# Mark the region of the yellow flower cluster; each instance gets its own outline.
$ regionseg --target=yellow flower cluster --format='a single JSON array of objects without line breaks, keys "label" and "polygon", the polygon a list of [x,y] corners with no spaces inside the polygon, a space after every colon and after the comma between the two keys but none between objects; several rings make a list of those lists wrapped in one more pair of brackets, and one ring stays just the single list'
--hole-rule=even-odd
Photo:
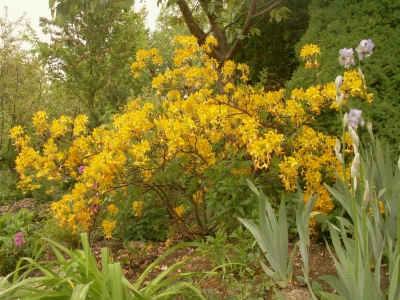
[{"label": "yellow flower cluster", "polygon": [[296,188],[296,183],[300,177],[305,180],[305,184],[303,193],[304,199],[308,199],[311,193],[315,194],[319,192],[319,197],[316,204],[315,209],[323,214],[327,214],[332,211],[334,207],[331,196],[322,183],[329,181],[334,182],[338,173],[343,178],[341,163],[337,159],[334,152],[336,137],[330,136],[325,136],[324,134],[315,132],[311,127],[304,126],[302,132],[293,141],[293,154],[287,157],[285,156],[283,161],[279,164],[282,179],[286,189],[294,191]]},{"label": "yellow flower cluster", "polygon": [[142,215],[143,205],[143,201],[134,201],[132,205],[133,207],[133,209],[135,213],[134,215],[137,217],[141,217]]},{"label": "yellow flower cluster", "polygon": [[159,55],[158,50],[159,49],[153,48],[149,50],[139,50],[136,54],[136,61],[130,66],[131,70],[134,74],[133,77],[136,78],[140,76],[140,74],[138,71],[147,67],[149,63],[156,66],[161,65],[163,61],[162,56]]},{"label": "yellow flower cluster", "polygon": [[175,212],[178,216],[179,217],[181,218],[185,212],[185,209],[183,205],[182,204],[180,205],[179,206],[174,208]]},{"label": "yellow flower cluster", "polygon": [[312,67],[318,68],[320,65],[317,59],[317,56],[321,54],[320,52],[320,48],[316,45],[312,44],[307,44],[301,49],[300,53],[300,57],[304,60],[306,60],[306,63],[305,68],[314,68]]},{"label": "yellow flower cluster", "polygon": [[[361,77],[360,73],[354,70],[350,71],[345,71],[344,74],[341,89],[344,94],[345,99],[342,104],[343,107],[347,102],[346,98],[357,96],[365,100],[369,104],[373,102],[373,93],[366,93],[367,87],[363,81],[362,77]],[[337,101],[333,101],[330,108],[339,109]]]},{"label": "yellow flower cluster", "polygon": [[106,238],[112,238],[112,231],[115,227],[116,225],[116,221],[104,220],[102,223],[102,225],[105,235]]},{"label": "yellow flower cluster", "polygon": [[48,130],[49,126],[49,125],[46,120],[48,119],[47,113],[44,111],[39,111],[33,116],[32,121],[34,127],[35,127],[38,136],[42,135]]},{"label": "yellow flower cluster", "polygon": [[109,205],[107,209],[108,209],[108,212],[112,215],[117,215],[119,211],[119,210],[114,204],[110,204],[112,205]]}]

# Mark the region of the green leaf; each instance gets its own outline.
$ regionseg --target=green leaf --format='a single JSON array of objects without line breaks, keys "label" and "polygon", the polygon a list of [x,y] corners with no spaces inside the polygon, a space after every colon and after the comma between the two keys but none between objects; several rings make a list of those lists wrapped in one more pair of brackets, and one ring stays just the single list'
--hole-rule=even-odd
[{"label": "green leaf", "polygon": [[254,36],[254,35],[261,36],[261,30],[260,30],[257,28],[251,28],[250,30],[250,34]]},{"label": "green leaf", "polygon": [[400,294],[399,286],[398,283],[399,269],[400,255],[396,260],[393,271],[391,275],[390,282],[389,293],[388,300],[396,300]]},{"label": "green leaf", "polygon": [[134,4],[134,0],[125,0],[123,5],[124,9],[128,10],[132,9],[131,8]]},{"label": "green leaf", "polygon": [[71,296],[71,300],[85,300],[91,284],[94,282],[92,280],[90,283],[86,284],[80,284],[76,285]]},{"label": "green leaf", "polygon": [[69,4],[65,2],[62,2],[58,4],[56,8],[56,19],[60,21],[62,21],[68,14],[70,10],[70,8]]},{"label": "green leaf", "polygon": [[126,299],[124,296],[123,290],[122,279],[122,269],[120,265],[120,263],[112,263],[108,265],[108,266],[110,274],[111,288],[112,293],[111,291],[112,300],[119,300]]},{"label": "green leaf", "polygon": [[257,188],[255,186],[250,180],[246,178],[247,183],[248,185],[254,193],[258,196],[259,196],[259,192]]},{"label": "green leaf", "polygon": [[[333,276],[329,275],[324,275],[320,277],[320,278],[325,281],[336,290],[339,294],[340,295],[347,295],[347,298],[346,296],[338,298],[331,298],[334,299],[351,299],[350,296],[350,295],[342,282],[337,278]],[[320,292],[321,295],[327,293]]]},{"label": "green leaf", "polygon": [[49,8],[52,9],[54,7],[56,0],[49,0]]},{"label": "green leaf", "polygon": [[318,294],[323,291],[323,289],[322,285],[318,282],[314,280],[312,282],[312,287],[314,291],[314,293],[315,291],[317,295]]}]

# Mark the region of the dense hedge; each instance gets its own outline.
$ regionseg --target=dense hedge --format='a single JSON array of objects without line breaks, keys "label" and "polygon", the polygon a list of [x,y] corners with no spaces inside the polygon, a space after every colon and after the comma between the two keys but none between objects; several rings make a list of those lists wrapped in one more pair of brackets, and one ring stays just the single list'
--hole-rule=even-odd
[{"label": "dense hedge", "polygon": [[245,63],[250,66],[250,83],[254,84],[259,81],[260,74],[264,71],[266,76],[263,83],[264,87],[268,89],[279,89],[286,81],[290,79],[294,70],[299,66],[299,62],[296,58],[295,50],[295,46],[303,35],[307,29],[309,20],[307,7],[312,0],[287,0],[283,5],[292,11],[287,14],[288,18],[284,18],[279,22],[270,18],[270,14],[265,15],[254,26],[260,30],[260,35],[250,36],[243,40],[243,47],[235,58],[235,61]]},{"label": "dense hedge", "polygon": [[[400,1],[386,0],[367,1],[355,0],[312,0],[309,9],[310,21],[308,29],[295,48],[298,56],[303,45],[312,43],[320,46],[322,54],[320,61],[321,66],[316,75],[312,71],[301,66],[295,71],[291,79],[286,85],[287,90],[301,86],[305,88],[314,84],[315,77],[318,83],[326,83],[335,79],[337,75],[343,74],[344,69],[338,63],[339,49],[346,47],[355,49],[362,39],[370,39],[376,44],[372,57],[363,60],[361,65],[370,91],[374,93],[374,102],[370,111],[375,133],[390,144],[392,155],[397,156],[400,143],[400,125],[398,121],[400,114],[400,61],[398,57],[400,46]],[[335,117],[331,112],[330,118],[325,117],[319,123],[320,129],[327,132]],[[347,108],[351,108],[351,102]]]}]

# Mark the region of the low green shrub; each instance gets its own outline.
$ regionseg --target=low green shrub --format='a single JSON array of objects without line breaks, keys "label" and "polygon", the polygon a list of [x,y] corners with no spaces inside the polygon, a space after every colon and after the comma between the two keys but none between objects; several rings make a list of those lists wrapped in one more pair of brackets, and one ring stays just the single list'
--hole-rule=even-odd
[{"label": "low green shrub", "polygon": [[20,257],[31,257],[37,244],[37,237],[35,234],[38,225],[34,223],[35,213],[22,209],[16,214],[12,214],[8,212],[4,214],[0,217],[0,276],[4,276],[14,270]]},{"label": "low green shrub", "polygon": [[165,207],[160,205],[146,205],[138,216],[132,208],[132,204],[128,203],[127,207],[123,207],[119,210],[119,214],[116,216],[117,224],[117,228],[115,236],[127,241],[143,241],[147,240],[156,241],[164,241],[170,233],[169,223],[170,225],[170,218]]}]

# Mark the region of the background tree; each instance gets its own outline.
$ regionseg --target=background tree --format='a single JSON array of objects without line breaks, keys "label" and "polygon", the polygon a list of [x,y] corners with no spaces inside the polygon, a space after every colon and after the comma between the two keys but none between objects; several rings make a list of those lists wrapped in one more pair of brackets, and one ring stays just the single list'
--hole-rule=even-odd
[{"label": "background tree", "polygon": [[15,21],[9,21],[7,8],[5,6],[3,15],[0,19],[0,160],[7,163],[11,167],[13,164],[14,153],[9,136],[9,132],[11,128],[17,125],[25,126],[31,119],[36,110],[42,108],[46,105],[43,100],[46,83],[45,73],[40,60],[35,56],[33,51],[27,49],[37,40],[34,31],[30,28],[24,15]]},{"label": "background tree", "polygon": [[[301,87],[306,88],[317,83],[323,84],[333,80],[339,75],[343,74],[344,68],[338,65],[339,50],[345,47],[355,49],[362,39],[370,39],[376,44],[373,53],[373,58],[368,58],[361,61],[362,69],[367,80],[366,84],[374,94],[374,101],[368,113],[365,107],[356,107],[364,110],[363,116],[373,120],[375,133],[389,143],[392,154],[397,158],[400,141],[400,126],[396,119],[400,113],[399,99],[400,85],[400,63],[393,51],[400,48],[400,20],[399,16],[400,2],[387,0],[371,1],[313,0],[309,7],[310,21],[309,27],[305,34],[296,46],[296,54],[299,55],[301,46],[312,43],[320,45],[322,54],[320,61],[321,68],[314,74],[309,70],[300,67],[295,71],[291,80],[287,83],[286,87],[288,91],[295,87]],[[319,119],[315,126],[318,131],[325,132],[332,131],[332,125],[338,122],[336,117],[331,114],[324,114],[324,117]],[[354,108],[351,101],[348,108]],[[350,67],[357,70],[357,65]],[[337,129],[341,125],[337,123]],[[357,64],[357,57],[355,53],[356,63]]]},{"label": "background tree", "polygon": [[51,35],[51,44],[41,43],[41,53],[47,62],[49,75],[54,85],[61,89],[65,89],[67,97],[74,114],[85,113],[90,117],[90,127],[93,128],[107,120],[107,116],[111,116],[120,106],[124,105],[131,94],[140,92],[140,86],[133,83],[132,76],[129,70],[129,65],[134,59],[137,50],[144,47],[147,39],[142,14],[133,12],[124,12],[122,7],[118,5],[111,5],[101,16],[90,13],[86,14],[80,13],[73,17],[68,16],[59,22],[41,18],[41,25],[46,33]]},{"label": "background tree", "polygon": [[[280,7],[284,0],[254,0],[248,1],[236,0],[226,1],[204,0],[200,1],[180,0],[158,0],[158,4],[165,2],[167,6],[177,5],[186,24],[191,34],[195,36],[201,45],[205,42],[206,38],[211,35],[217,39],[218,45],[214,47],[211,56],[221,63],[227,60],[233,59],[242,46],[242,42],[245,37],[250,34],[258,33],[257,29],[252,26],[262,17],[272,12],[272,16],[278,19],[286,16],[287,7]],[[90,0],[49,0],[50,6],[56,13],[59,19],[63,18],[68,14],[75,14],[80,11],[93,12],[100,14],[104,12],[107,5],[114,1]],[[125,7],[129,7],[130,1],[123,1]],[[200,14],[204,18],[197,18]],[[113,2],[122,2],[116,0]]]}]

